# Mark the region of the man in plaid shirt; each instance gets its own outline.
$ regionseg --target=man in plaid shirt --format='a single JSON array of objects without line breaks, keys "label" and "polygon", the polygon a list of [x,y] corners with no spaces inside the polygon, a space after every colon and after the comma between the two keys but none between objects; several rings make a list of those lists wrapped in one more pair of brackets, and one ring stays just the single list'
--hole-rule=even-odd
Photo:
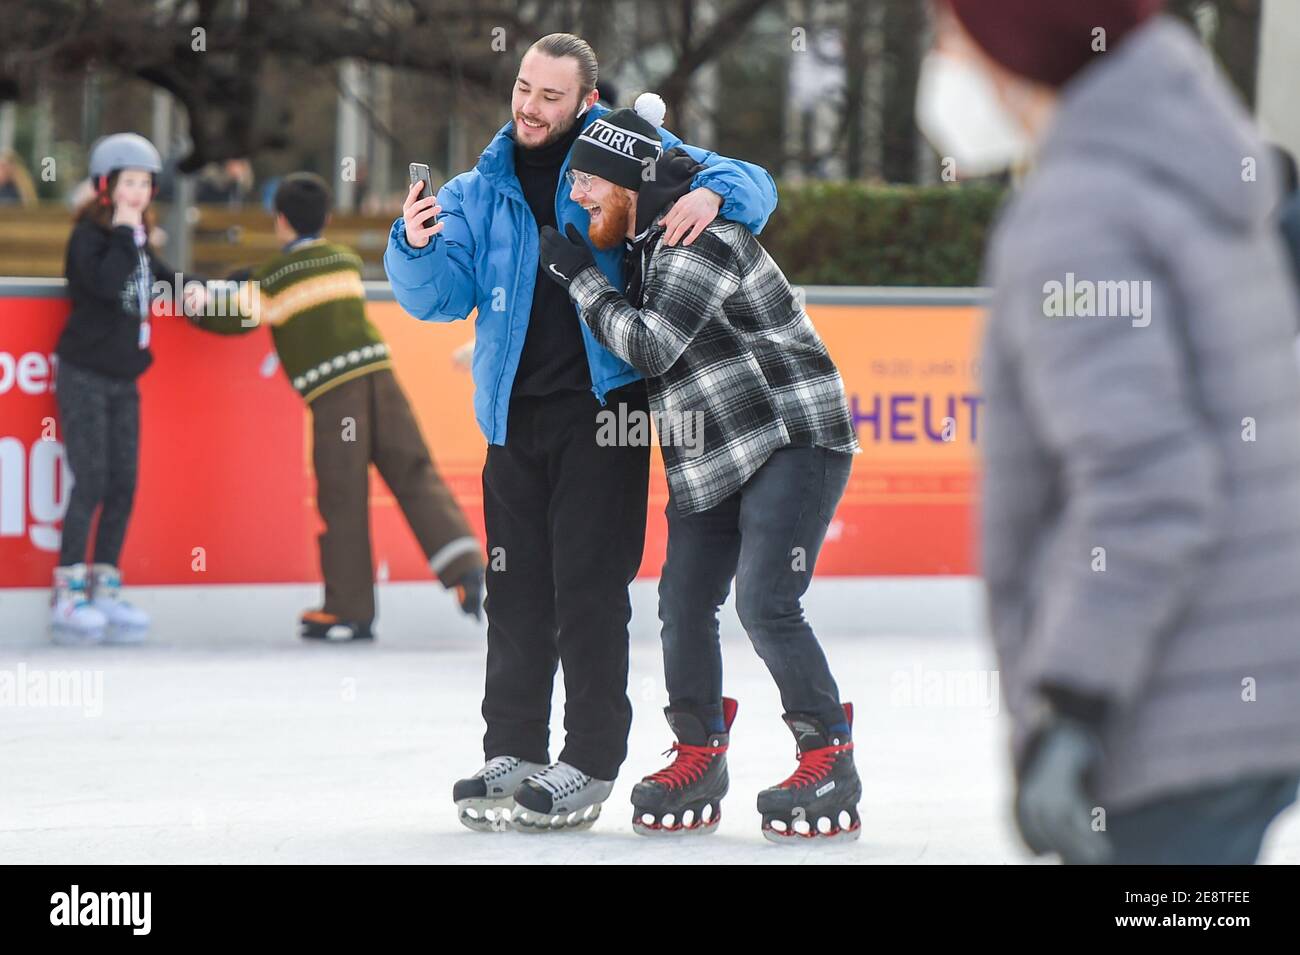
[{"label": "man in plaid shirt", "polygon": [[650,817],[671,816],[680,829],[683,809],[716,806],[726,788],[725,751],[736,702],[723,698],[717,613],[736,577],[738,615],[780,689],[786,720],[796,735],[802,769],[784,783],[759,794],[765,833],[777,841],[798,831],[794,821],[832,816],[831,834],[857,835],[856,803],[861,791],[852,756],[851,705],[842,704],[827,661],[800,605],[831,518],[847,483],[858,444],[839,372],[786,278],[748,229],[719,217],[692,241],[667,247],[658,216],[689,184],[699,165],[678,150],[662,153],[655,128],[631,110],[617,110],[591,126],[575,144],[569,176],[572,197],[590,213],[589,238],[600,249],[626,243],[626,297],[599,272],[585,239],[571,224],[564,236],[548,226],[542,233],[541,265],[550,278],[565,286],[597,340],[645,375],[669,478],[668,551],[659,588],[670,724],[679,739],[675,764],[643,781],[633,793],[639,833],[662,830]]}]

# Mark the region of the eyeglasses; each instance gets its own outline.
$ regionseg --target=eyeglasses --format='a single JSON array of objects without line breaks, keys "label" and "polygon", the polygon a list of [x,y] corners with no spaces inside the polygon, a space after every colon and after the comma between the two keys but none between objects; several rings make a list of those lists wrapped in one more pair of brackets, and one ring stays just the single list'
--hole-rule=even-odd
[{"label": "eyeglasses", "polygon": [[566,178],[571,187],[575,187],[585,194],[591,191],[593,177],[589,174],[575,171],[571,169],[566,172]]}]

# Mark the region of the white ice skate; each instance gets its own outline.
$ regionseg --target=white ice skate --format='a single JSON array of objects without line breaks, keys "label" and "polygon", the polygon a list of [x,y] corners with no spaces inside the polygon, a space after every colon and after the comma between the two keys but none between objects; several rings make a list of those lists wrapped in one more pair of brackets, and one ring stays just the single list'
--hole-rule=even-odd
[{"label": "white ice skate", "polygon": [[87,569],[84,563],[67,566],[55,566],[54,571],[51,604],[51,637],[55,643],[66,645],[84,645],[101,643],[104,639],[107,626],[107,619],[104,614],[93,606],[87,597]]},{"label": "white ice skate", "polygon": [[147,613],[120,598],[121,576],[117,567],[107,564],[94,564],[92,570],[92,604],[106,619],[105,643],[131,644],[143,642],[147,636],[150,620]]},{"label": "white ice skate", "polygon": [[466,827],[479,832],[508,830],[511,815],[515,809],[514,791],[525,778],[545,768],[542,764],[527,762],[512,756],[498,756],[491,759],[471,777],[458,781],[453,788],[453,797],[458,809],[458,817]]},{"label": "white ice skate", "polygon": [[515,831],[533,833],[586,830],[600,817],[601,807],[612,791],[614,782],[596,779],[563,762],[557,762],[530,776],[521,783],[514,793],[516,808],[511,818],[511,826]]}]

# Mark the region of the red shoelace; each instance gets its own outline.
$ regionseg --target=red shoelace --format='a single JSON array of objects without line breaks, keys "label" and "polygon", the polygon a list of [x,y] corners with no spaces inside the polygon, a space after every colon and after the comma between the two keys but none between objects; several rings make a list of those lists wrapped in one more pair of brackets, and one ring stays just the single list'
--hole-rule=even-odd
[{"label": "red shoelace", "polygon": [[681,787],[701,777],[708,768],[713,757],[726,752],[727,746],[713,747],[686,745],[675,743],[663,755],[677,754],[673,762],[663,769],[647,777],[644,781],[665,784],[672,788]]},{"label": "red shoelace", "polygon": [[837,755],[852,750],[853,742],[836,746],[830,746],[802,752],[796,755],[799,765],[793,774],[778,786],[780,788],[795,788],[808,785],[820,780],[830,771]]}]

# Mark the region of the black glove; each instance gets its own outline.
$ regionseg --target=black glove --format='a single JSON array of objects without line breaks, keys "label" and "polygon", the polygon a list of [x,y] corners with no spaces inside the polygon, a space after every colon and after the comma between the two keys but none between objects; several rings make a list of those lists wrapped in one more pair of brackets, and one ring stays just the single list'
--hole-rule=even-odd
[{"label": "black glove", "polygon": [[638,236],[653,224],[656,217],[674,202],[689,192],[695,175],[706,167],[697,162],[680,147],[675,147],[661,155],[654,165],[654,176],[642,182],[637,196],[635,232]]},{"label": "black glove", "polygon": [[1110,860],[1112,848],[1106,831],[1093,829],[1095,801],[1091,794],[1091,779],[1101,757],[1099,737],[1093,725],[1050,709],[1041,727],[1030,740],[1028,756],[1018,782],[1015,804],[1015,819],[1022,838],[1035,855],[1056,852],[1069,863],[1101,864]]},{"label": "black glove", "polygon": [[656,176],[652,182],[642,184],[642,191],[648,185],[669,190],[669,194],[663,197],[667,199],[677,198],[687,192],[694,176],[705,169],[705,165],[694,160],[681,146],[665,151],[656,162]]},{"label": "black glove", "polygon": [[484,585],[484,571],[480,568],[475,568],[464,575],[455,585],[455,589],[460,609],[467,615],[473,616],[477,621],[481,621]]},{"label": "black glove", "polygon": [[590,247],[576,226],[570,222],[563,236],[554,228],[548,225],[541,228],[540,239],[541,248],[540,255],[541,266],[544,273],[567,290],[574,278],[585,268],[595,266],[595,260]]}]

